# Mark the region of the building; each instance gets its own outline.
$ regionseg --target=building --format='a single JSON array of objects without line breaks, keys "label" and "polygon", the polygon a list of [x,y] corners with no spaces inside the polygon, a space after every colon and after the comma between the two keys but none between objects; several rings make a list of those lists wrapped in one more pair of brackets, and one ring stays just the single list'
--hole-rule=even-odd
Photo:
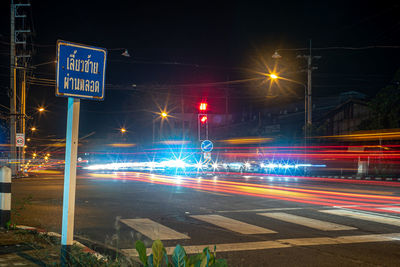
[{"label": "building", "polygon": [[358,130],[358,126],[366,119],[370,116],[370,109],[365,101],[357,99],[350,99],[343,103],[342,103],[332,110],[330,111],[320,119],[319,124],[322,129],[322,134],[327,135],[339,135],[348,134]]}]

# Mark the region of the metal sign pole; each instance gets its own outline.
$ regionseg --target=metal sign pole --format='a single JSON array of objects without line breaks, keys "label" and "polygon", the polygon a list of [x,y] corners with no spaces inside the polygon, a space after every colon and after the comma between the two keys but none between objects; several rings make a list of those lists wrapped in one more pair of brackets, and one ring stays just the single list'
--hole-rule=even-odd
[{"label": "metal sign pole", "polygon": [[69,251],[71,246],[73,243],[74,219],[75,205],[76,177],[77,154],[79,121],[80,100],[76,98],[68,97],[67,123],[66,140],[65,161],[64,184],[63,205],[62,228],[62,236],[61,243],[62,247],[61,252],[61,261],[63,266],[68,266]]},{"label": "metal sign pole", "polygon": [[80,99],[89,99],[99,101],[104,100],[105,92],[105,76],[107,49],[59,40],[57,42],[57,62],[56,85],[56,96],[61,97],[68,97],[67,123],[66,140],[64,183],[62,226],[61,249],[61,266],[70,266],[70,249],[73,244],[75,202],[77,153],[79,125]]}]

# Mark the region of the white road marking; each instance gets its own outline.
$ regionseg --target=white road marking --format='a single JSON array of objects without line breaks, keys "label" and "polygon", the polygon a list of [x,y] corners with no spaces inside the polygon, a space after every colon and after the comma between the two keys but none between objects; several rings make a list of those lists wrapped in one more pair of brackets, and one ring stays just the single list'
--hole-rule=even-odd
[{"label": "white road marking", "polygon": [[[287,248],[301,246],[332,245],[331,244],[339,245],[344,244],[376,242],[400,241],[400,233],[392,233],[390,234],[378,234],[366,235],[344,236],[335,237],[329,238],[329,237],[285,239],[281,239],[273,241],[262,241],[238,243],[214,244],[184,246],[186,253],[193,254],[202,252],[205,247],[209,247],[212,251],[215,244],[217,252],[245,251],[252,250],[261,250],[283,248]],[[136,249],[122,249],[122,252],[129,256],[138,256]],[[166,247],[167,254],[171,255],[175,247]],[[147,248],[147,254],[151,254],[151,248]]]},{"label": "white road marking", "polygon": [[397,207],[393,208],[381,208],[379,209],[391,211],[400,212],[400,208],[395,208]]},{"label": "white road marking", "polygon": [[243,222],[233,219],[218,215],[211,214],[213,215],[191,215],[190,217],[207,222],[211,224],[213,224],[219,227],[227,229],[231,231],[236,232],[243,234],[263,234],[276,233],[275,231],[265,228]]},{"label": "white road marking", "polygon": [[287,222],[305,226],[307,227],[316,229],[324,231],[351,230],[354,230],[358,228],[356,228],[329,222],[304,217],[290,214],[286,213],[277,212],[275,213],[257,213],[260,215],[280,220]]},{"label": "white road marking", "polygon": [[196,189],[197,190],[193,190],[195,191],[203,193],[205,193],[221,196],[232,196],[232,195],[221,193],[211,191]]},{"label": "white road marking", "polygon": [[120,221],[144,235],[148,237],[153,240],[158,240],[156,239],[165,240],[189,239],[190,237],[158,223],[146,218],[140,218],[138,219],[121,219]]},{"label": "white road marking", "polygon": [[305,208],[268,208],[266,209],[256,209],[238,210],[229,210],[217,211],[215,212],[221,213],[225,213],[248,212],[259,212],[276,211],[294,210],[298,210],[303,209]]},{"label": "white road marking", "polygon": [[396,218],[384,216],[383,215],[362,213],[354,211],[346,210],[340,210],[336,209],[334,210],[319,210],[319,212],[321,212],[335,215],[344,216],[352,218],[370,221],[386,224],[397,226],[400,226],[400,218]]}]

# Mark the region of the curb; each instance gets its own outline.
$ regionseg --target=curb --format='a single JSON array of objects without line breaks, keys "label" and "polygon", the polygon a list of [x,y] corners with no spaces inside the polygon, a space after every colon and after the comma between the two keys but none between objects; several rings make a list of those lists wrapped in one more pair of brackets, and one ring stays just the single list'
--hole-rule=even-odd
[{"label": "curb", "polygon": [[396,182],[400,182],[400,178],[388,177],[375,177],[365,176],[366,177],[359,176],[318,176],[312,175],[314,176],[309,176],[312,177],[321,178],[340,179],[349,179],[358,180],[377,181],[381,181]]},{"label": "curb", "polygon": [[[56,237],[61,239],[61,235],[59,233],[53,232],[49,232],[43,229],[38,228],[34,227],[27,226],[21,225],[17,225],[16,228],[19,229],[24,230],[37,232],[39,234],[46,234],[50,236]],[[91,254],[100,260],[107,260],[107,258],[99,253],[93,250],[81,243],[75,240],[74,239],[73,244],[81,248],[83,252]]]}]

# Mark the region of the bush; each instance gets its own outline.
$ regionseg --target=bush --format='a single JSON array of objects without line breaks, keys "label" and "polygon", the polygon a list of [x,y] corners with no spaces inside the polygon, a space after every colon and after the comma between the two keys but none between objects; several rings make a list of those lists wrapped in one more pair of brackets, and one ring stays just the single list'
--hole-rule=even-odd
[{"label": "bush", "polygon": [[168,256],[163,244],[160,240],[155,240],[152,245],[152,254],[147,256],[145,244],[141,241],[136,241],[135,247],[139,255],[139,258],[144,267],[162,267],[164,262],[166,266],[170,267],[223,267],[227,266],[226,260],[222,259],[216,259],[216,248],[214,245],[214,250],[215,251],[211,252],[208,247],[204,248],[202,253],[190,256],[187,255],[183,247],[178,244],[174,249],[170,262]]}]

